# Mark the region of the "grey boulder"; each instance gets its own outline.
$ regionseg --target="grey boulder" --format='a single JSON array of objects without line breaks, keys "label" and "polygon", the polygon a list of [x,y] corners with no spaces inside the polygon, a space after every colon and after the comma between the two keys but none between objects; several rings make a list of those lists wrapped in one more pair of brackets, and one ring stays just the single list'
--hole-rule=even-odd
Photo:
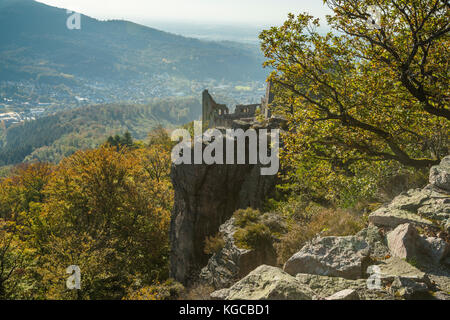
[{"label": "grey boulder", "polygon": [[245,277],[229,288],[220,290],[212,293],[211,298],[226,300],[312,300],[314,293],[311,289],[300,282],[294,277],[288,274],[279,268],[265,265],[261,265]]},{"label": "grey boulder", "polygon": [[442,160],[440,164],[431,168],[430,173],[429,180],[430,184],[447,191],[450,191],[450,156],[448,156],[443,159]]},{"label": "grey boulder", "polygon": [[325,300],[359,300],[359,297],[357,291],[353,289],[347,289],[340,291],[326,298]]},{"label": "grey boulder", "polygon": [[399,226],[392,231],[387,234],[387,238],[388,246],[392,256],[407,259],[415,258],[417,255],[417,245],[419,241],[420,237],[416,229],[412,224],[406,223]]},{"label": "grey boulder", "polygon": [[284,265],[284,270],[291,275],[295,275],[299,273],[304,273],[328,276],[340,277],[348,279],[358,279],[363,277],[365,266],[365,260],[367,260],[370,252],[368,243],[364,239],[354,236],[348,236],[344,237],[329,237],[317,238],[306,245],[298,252],[291,257]]}]

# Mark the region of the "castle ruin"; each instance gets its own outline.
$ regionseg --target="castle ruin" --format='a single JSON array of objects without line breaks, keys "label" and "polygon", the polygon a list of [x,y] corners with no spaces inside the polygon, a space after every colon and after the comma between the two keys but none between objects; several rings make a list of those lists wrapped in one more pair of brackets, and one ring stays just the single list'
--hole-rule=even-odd
[{"label": "castle ruin", "polygon": [[205,128],[210,128],[223,127],[228,128],[232,127],[233,122],[237,120],[251,123],[255,121],[256,111],[260,108],[260,114],[266,119],[270,118],[271,114],[269,107],[273,100],[274,96],[271,90],[271,83],[269,82],[266,89],[266,95],[261,100],[261,104],[236,105],[234,113],[230,113],[228,107],[224,104],[217,104],[207,90],[203,90],[202,101],[202,120]]}]

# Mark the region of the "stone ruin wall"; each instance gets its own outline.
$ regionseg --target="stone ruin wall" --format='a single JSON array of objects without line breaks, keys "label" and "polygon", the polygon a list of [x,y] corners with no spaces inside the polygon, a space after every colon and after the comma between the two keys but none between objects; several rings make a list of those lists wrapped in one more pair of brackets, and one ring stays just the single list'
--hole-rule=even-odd
[{"label": "stone ruin wall", "polygon": [[266,90],[266,95],[261,100],[261,104],[236,105],[235,112],[230,114],[229,109],[226,105],[216,103],[207,90],[203,90],[202,103],[202,120],[205,127],[206,128],[224,127],[228,128],[232,127],[233,121],[240,120],[250,122],[254,121],[257,109],[260,108],[262,115],[267,119],[271,117],[271,113],[268,106],[272,103],[274,97],[271,88],[272,84],[268,83]]}]

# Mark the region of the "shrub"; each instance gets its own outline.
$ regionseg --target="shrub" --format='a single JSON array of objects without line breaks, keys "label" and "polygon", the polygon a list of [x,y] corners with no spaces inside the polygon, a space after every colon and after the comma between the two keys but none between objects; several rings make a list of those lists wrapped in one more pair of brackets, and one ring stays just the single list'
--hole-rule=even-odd
[{"label": "shrub", "polygon": [[280,242],[276,243],[275,247],[277,255],[278,264],[282,265],[294,254],[300,250],[300,249],[306,242],[314,237],[314,234],[306,232],[308,231],[305,227],[298,224],[293,224],[290,228],[289,232],[281,237]]},{"label": "shrub", "polygon": [[142,288],[129,294],[124,300],[175,300],[179,298],[185,294],[185,289],[183,285],[171,279],[170,279],[162,284],[157,284],[150,286]]},{"label": "shrub", "polygon": [[272,242],[272,237],[270,229],[266,225],[259,223],[254,223],[242,228],[238,229],[234,235],[235,240],[237,246],[246,249],[256,249],[263,246],[268,243]]},{"label": "shrub", "polygon": [[204,253],[208,255],[214,254],[218,252],[222,249],[223,249],[225,245],[225,241],[223,238],[223,234],[219,232],[214,236],[210,236],[205,239]]},{"label": "shrub", "polygon": [[259,222],[258,221],[261,215],[261,213],[257,210],[250,208],[246,208],[248,209],[240,209],[235,212],[233,216],[235,220],[234,224],[239,227],[243,228],[253,223]]},{"label": "shrub", "polygon": [[299,196],[294,196],[289,198],[284,202],[280,202],[277,207],[274,208],[274,211],[278,212],[278,214],[284,217],[289,220],[293,220],[302,223],[306,223],[310,221],[311,217],[322,210],[323,210],[323,206],[311,201],[306,201],[303,197]]},{"label": "shrub", "polygon": [[273,212],[263,214],[261,218],[261,222],[266,226],[268,227],[272,235],[274,235],[278,236],[278,235],[286,233],[288,231],[287,228],[286,222],[282,215],[278,213]]},{"label": "shrub", "polygon": [[270,213],[262,214],[257,210],[250,208],[242,209],[236,211],[233,216],[235,220],[234,223],[238,228],[234,235],[235,242],[238,247],[246,249],[254,249],[261,248],[271,243],[274,235],[282,232],[284,227],[282,222],[275,215]]}]

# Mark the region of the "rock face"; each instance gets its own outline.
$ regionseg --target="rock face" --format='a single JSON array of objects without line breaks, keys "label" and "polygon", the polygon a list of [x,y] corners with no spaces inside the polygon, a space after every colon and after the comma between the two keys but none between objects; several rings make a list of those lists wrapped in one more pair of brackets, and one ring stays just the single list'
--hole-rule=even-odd
[{"label": "rock face", "polygon": [[450,294],[440,291],[440,292],[433,293],[435,294],[433,295],[436,300],[450,300]]},{"label": "rock face", "polygon": [[332,277],[308,274],[297,274],[296,279],[305,286],[309,287],[316,294],[316,298],[324,298],[332,296],[344,290],[354,290],[361,300],[391,300],[395,298],[387,292],[384,288],[374,289],[370,289],[368,288],[366,279],[350,280],[338,277]]},{"label": "rock face", "polygon": [[306,245],[297,253],[292,256],[285,264],[284,269],[287,273],[294,275],[301,273],[306,273],[320,275],[340,277],[348,279],[355,279],[362,278],[366,266],[365,261],[369,255],[369,245],[365,240],[358,237],[350,236],[345,237],[328,237],[318,238]]},{"label": "rock face", "polygon": [[208,264],[201,270],[200,277],[200,281],[212,286],[217,289],[228,287],[246,275],[257,267],[264,264],[269,265],[276,265],[276,254],[275,250],[271,244],[266,244],[257,250],[242,249],[235,246],[234,234],[237,228],[234,225],[234,218],[231,218],[220,227],[220,232],[224,235],[225,245],[223,249],[216,253],[208,260]]},{"label": "rock face", "polygon": [[410,259],[417,256],[417,243],[419,238],[419,234],[412,224],[406,224],[400,225],[395,229],[387,234],[387,238],[388,246],[390,251],[393,256],[406,259]]},{"label": "rock face", "polygon": [[399,277],[404,279],[408,279],[416,282],[423,283],[430,283],[426,273],[413,266],[404,260],[396,257],[391,257],[391,258],[378,262],[376,266],[380,269],[377,273],[383,283],[390,283]]},{"label": "rock face", "polygon": [[290,275],[279,268],[263,265],[253,271],[241,280],[228,289],[223,289],[212,294],[211,297],[216,299],[231,300],[311,300],[315,294],[309,287],[305,286]]},{"label": "rock face", "polygon": [[396,277],[389,288],[389,290],[393,295],[401,297],[407,299],[412,298],[421,294],[426,294],[429,290],[428,286],[424,283],[419,282],[406,278],[400,277]]},{"label": "rock face", "polygon": [[369,220],[372,223],[378,226],[394,228],[400,224],[411,223],[422,227],[424,226],[433,227],[433,223],[429,220],[422,217],[416,214],[409,212],[405,210],[401,210],[393,208],[381,208],[376,211],[370,215]]},{"label": "rock face", "polygon": [[260,165],[230,165],[183,164],[172,166],[171,177],[175,192],[175,202],[171,217],[170,238],[171,244],[170,269],[172,278],[186,285],[198,276],[200,269],[208,263],[208,256],[203,252],[205,237],[215,235],[222,224],[230,218],[235,210],[249,207],[260,208],[264,200],[273,190],[275,183],[276,176],[261,176]]},{"label": "rock face", "polygon": [[359,300],[359,297],[357,292],[355,291],[357,290],[350,289],[346,289],[336,293],[331,296],[327,297],[326,300]]},{"label": "rock face", "polygon": [[447,258],[449,251],[449,244],[441,238],[421,236],[412,224],[404,224],[399,226],[387,234],[387,240],[389,249],[392,256],[408,260],[424,261],[431,260],[431,263],[438,264]]},{"label": "rock face", "polygon": [[325,299],[330,300],[368,299],[375,300],[392,300],[396,298],[383,288],[376,290],[367,289],[366,279],[352,280],[336,277],[332,277],[304,274],[298,274],[294,277],[284,272],[279,268],[262,265],[228,289],[223,289],[216,291],[211,294],[211,298],[217,300],[321,300]]},{"label": "rock face", "polygon": [[439,166],[433,167],[430,174],[430,184],[422,189],[416,189],[400,194],[389,204],[371,214],[369,218],[369,226],[354,236],[336,237],[319,237],[308,243],[289,259],[284,266],[284,273],[280,268],[265,266],[259,267],[229,288],[214,292],[211,297],[217,299],[300,299],[338,300],[357,299],[369,300],[412,299],[449,299],[450,285],[450,250],[448,233],[450,224],[450,192],[449,179],[450,157],[446,157]]},{"label": "rock face", "polygon": [[239,265],[241,260],[241,256],[245,254],[244,250],[237,248],[231,241],[227,241],[223,249],[222,249],[208,260],[208,264],[202,269],[199,277],[201,282],[208,284],[217,289],[225,288],[230,286],[240,278],[240,270]]},{"label": "rock face", "polygon": [[370,257],[374,259],[379,260],[385,259],[386,256],[390,255],[390,253],[387,244],[386,237],[384,236],[379,228],[373,225],[369,225],[368,227],[362,230],[356,234],[356,237],[364,239],[368,243],[369,247],[369,251]]},{"label": "rock face", "polygon": [[389,205],[385,206],[374,212],[369,217],[369,221],[375,225],[381,227],[395,228],[401,224],[410,223],[419,227],[442,228],[448,232],[450,231],[450,156],[446,156],[439,165],[432,167],[430,172],[429,185],[422,189],[412,189],[397,196]]},{"label": "rock face", "polygon": [[386,289],[393,296],[400,298],[407,299],[425,294],[432,289],[432,284],[427,274],[400,258],[393,257],[377,263],[378,271],[375,275],[380,281],[380,285]]},{"label": "rock face", "polygon": [[430,176],[429,180],[431,184],[443,190],[450,192],[450,156],[446,156],[441,162],[439,166],[433,166],[430,171]]},{"label": "rock face", "polygon": [[[315,252],[319,257],[314,258],[322,261],[332,261],[337,265],[352,266],[347,262],[359,260],[345,259],[349,256],[365,257],[367,251],[371,258],[369,266],[364,267],[365,262],[361,263],[357,269],[361,275],[352,274],[350,279],[333,275],[321,264],[314,264],[315,268],[298,267],[308,270],[290,277],[277,268],[265,266],[258,268],[248,276],[229,288],[216,291],[210,296],[214,299],[265,299],[272,295],[282,300],[280,290],[286,290],[283,294],[289,294],[290,299],[296,296],[293,292],[299,291],[305,293],[313,299],[339,300],[348,299],[376,300],[413,299],[446,299],[445,293],[450,289],[450,270],[443,267],[443,262],[437,265],[432,265],[426,270],[419,269],[404,259],[397,257],[391,257],[386,239],[381,236],[381,230],[374,226],[370,226],[353,237],[329,237],[324,241],[319,238],[303,248],[300,252]],[[270,279],[278,279],[274,274],[283,274],[281,285],[275,287]],[[426,238],[417,234],[414,242],[415,246]],[[348,243],[356,244],[361,241],[366,243],[353,246]],[[409,231],[410,225],[402,228]],[[310,245],[318,250],[310,250]],[[416,234],[415,228],[410,234]],[[368,250],[364,244],[369,244]],[[359,256],[358,251],[364,252]],[[362,271],[366,268],[366,272]]]},{"label": "rock face", "polygon": [[450,245],[444,240],[440,238],[432,237],[422,237],[420,243],[420,251],[426,255],[431,259],[433,263],[437,264],[449,258],[450,249]]}]

